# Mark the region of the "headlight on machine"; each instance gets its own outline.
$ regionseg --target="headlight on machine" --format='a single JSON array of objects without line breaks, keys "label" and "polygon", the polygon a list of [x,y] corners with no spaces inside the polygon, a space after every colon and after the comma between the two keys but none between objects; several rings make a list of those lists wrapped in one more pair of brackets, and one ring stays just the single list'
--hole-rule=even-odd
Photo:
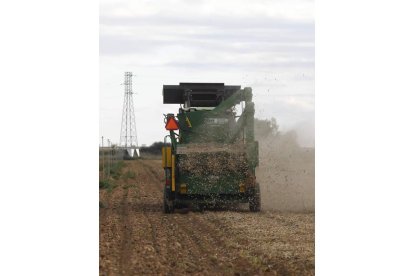
[{"label": "headlight on machine", "polygon": [[180,193],[182,194],[186,194],[187,192],[187,185],[185,183],[181,183],[180,186]]},{"label": "headlight on machine", "polygon": [[240,183],[239,185],[239,189],[240,193],[244,193],[246,189],[245,184],[244,183]]}]

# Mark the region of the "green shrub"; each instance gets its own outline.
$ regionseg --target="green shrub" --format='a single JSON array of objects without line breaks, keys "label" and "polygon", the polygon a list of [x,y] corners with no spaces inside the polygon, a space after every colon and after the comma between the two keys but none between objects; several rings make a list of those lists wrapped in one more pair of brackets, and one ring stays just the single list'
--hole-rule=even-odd
[{"label": "green shrub", "polygon": [[99,183],[99,188],[102,189],[108,189],[112,186],[109,180],[108,179],[106,180],[100,180]]},{"label": "green shrub", "polygon": [[110,179],[105,179],[107,180],[103,180],[99,181],[99,188],[101,189],[105,189],[109,191],[110,193],[115,187],[116,189],[117,185],[109,180]]},{"label": "green shrub", "polygon": [[124,166],[125,165],[123,161],[120,161],[113,164],[110,169],[110,175],[115,179],[119,179],[120,175],[121,177],[122,169]]},{"label": "green shrub", "polygon": [[127,178],[131,179],[134,179],[136,177],[135,172],[128,170],[123,176],[124,179],[129,179]]}]

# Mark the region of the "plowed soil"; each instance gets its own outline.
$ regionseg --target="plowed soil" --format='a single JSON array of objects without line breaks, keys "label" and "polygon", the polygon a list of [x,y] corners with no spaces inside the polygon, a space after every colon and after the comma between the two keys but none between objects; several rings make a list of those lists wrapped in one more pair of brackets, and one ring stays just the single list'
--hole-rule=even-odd
[{"label": "plowed soil", "polygon": [[100,189],[100,275],[181,275],[185,274],[198,275],[314,275],[314,213],[292,213],[272,211],[263,211],[259,213],[251,213],[245,208],[234,210],[207,210],[202,213],[190,210],[177,211],[173,214],[162,213],[163,183],[163,172],[160,160],[136,160],[125,162],[124,175],[130,170],[129,177],[119,177],[112,189]]}]

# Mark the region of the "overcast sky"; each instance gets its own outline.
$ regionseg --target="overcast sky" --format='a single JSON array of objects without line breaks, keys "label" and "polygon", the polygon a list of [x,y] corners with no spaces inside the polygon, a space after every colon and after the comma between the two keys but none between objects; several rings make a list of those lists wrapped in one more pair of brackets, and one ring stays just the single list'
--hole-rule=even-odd
[{"label": "overcast sky", "polygon": [[294,129],[298,132],[300,142],[305,146],[314,146],[314,2],[305,0],[262,0],[258,1],[222,0],[165,0],[161,1],[137,0],[101,0],[100,11],[100,135],[116,143],[119,143],[124,88],[122,84],[125,71],[131,71],[136,75],[133,79],[134,98],[138,139],[140,145],[162,140],[166,134],[163,121],[163,113],[177,113],[178,105],[162,105],[162,85],[183,82],[223,82],[230,85],[252,86],[257,117],[262,119],[275,117],[283,131]]}]

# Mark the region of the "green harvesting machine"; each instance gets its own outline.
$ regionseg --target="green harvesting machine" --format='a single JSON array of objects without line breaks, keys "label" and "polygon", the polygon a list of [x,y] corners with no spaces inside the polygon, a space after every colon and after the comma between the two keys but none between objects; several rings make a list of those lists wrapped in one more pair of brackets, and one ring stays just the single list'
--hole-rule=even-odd
[{"label": "green harvesting machine", "polygon": [[254,132],[254,104],[252,100],[252,89],[247,87],[243,89],[239,86],[230,86],[223,83],[181,83],[177,85],[163,85],[163,104],[179,104],[180,108],[177,115],[170,113],[165,115],[165,127],[169,134],[164,139],[164,146],[162,150],[162,165],[165,172],[164,201],[164,213],[171,213],[176,208],[192,205],[202,209],[206,206],[230,203],[248,203],[252,212],[260,211],[261,206],[260,197],[260,187],[256,180],[255,170],[258,165],[258,143],[255,139]]}]

